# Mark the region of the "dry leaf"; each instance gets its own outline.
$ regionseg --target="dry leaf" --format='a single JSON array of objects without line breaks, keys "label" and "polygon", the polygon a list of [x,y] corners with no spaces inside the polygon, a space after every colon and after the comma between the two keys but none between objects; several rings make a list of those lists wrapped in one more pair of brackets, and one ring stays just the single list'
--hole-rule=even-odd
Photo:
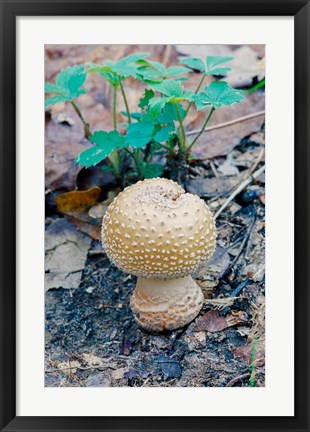
[{"label": "dry leaf", "polygon": [[56,202],[58,210],[64,213],[67,213],[74,210],[81,210],[86,207],[90,207],[95,205],[100,195],[101,191],[100,187],[96,186],[84,191],[73,191],[61,194],[56,197]]},{"label": "dry leaf", "polygon": [[234,326],[238,324],[247,322],[247,317],[245,312],[241,311],[228,314],[224,317],[220,316],[219,311],[215,310],[211,310],[196,320],[194,324],[195,324],[192,331],[197,332],[201,331],[218,332],[223,330],[229,327]]},{"label": "dry leaf", "polygon": [[73,289],[79,286],[87,255],[91,242],[90,238],[77,231],[75,227],[68,221],[64,219],[59,219],[49,225],[46,230],[45,235],[45,291],[54,288],[58,288]]},{"label": "dry leaf", "polygon": [[260,59],[258,53],[256,52],[248,46],[242,46],[233,53],[234,60],[230,63],[232,68],[228,73],[223,80],[229,83],[233,87],[238,88],[251,86],[253,83],[253,79],[256,78],[260,81],[265,77],[265,61]]}]

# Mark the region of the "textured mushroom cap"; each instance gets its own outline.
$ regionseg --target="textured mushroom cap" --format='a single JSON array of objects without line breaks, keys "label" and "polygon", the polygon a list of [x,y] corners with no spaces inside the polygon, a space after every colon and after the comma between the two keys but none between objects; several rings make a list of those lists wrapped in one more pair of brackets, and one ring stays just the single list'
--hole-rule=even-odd
[{"label": "textured mushroom cap", "polygon": [[143,180],[127,188],[114,199],[103,218],[102,231],[102,242],[108,256],[112,262],[125,272],[144,278],[156,278],[169,279],[182,277],[192,273],[200,263],[209,259],[215,249],[216,231],[213,217],[207,205],[198,196],[187,193],[175,182],[161,178]]}]

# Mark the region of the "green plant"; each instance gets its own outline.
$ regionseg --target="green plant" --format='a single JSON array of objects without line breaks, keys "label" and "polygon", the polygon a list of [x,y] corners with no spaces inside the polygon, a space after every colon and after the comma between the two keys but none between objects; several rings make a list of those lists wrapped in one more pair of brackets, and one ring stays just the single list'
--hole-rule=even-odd
[{"label": "green plant", "polygon": [[[231,69],[224,65],[233,58],[218,56],[207,56],[205,61],[198,58],[186,58],[180,61],[181,65],[172,66],[167,68],[160,63],[148,59],[150,53],[137,53],[125,57],[115,62],[105,60],[104,65],[92,64],[73,66],[62,71],[57,75],[55,84],[46,84],[46,92],[55,94],[46,100],[46,106],[61,102],[70,102],[73,106],[84,125],[85,135],[94,145],[79,155],[76,160],[80,165],[88,168],[98,164],[105,159],[109,161],[109,169],[119,178],[122,173],[122,163],[127,154],[132,160],[133,171],[138,178],[148,178],[162,176],[164,169],[163,165],[154,161],[154,157],[163,156],[178,163],[191,161],[191,150],[203,132],[215,110],[225,105],[229,106],[242,101],[244,97],[242,91],[233,89],[224,81],[215,81],[201,89],[206,75],[223,76]],[[85,81],[88,73],[97,73],[110,84],[113,90],[112,113],[114,131],[97,131],[92,134],[74,100],[86,91],[81,88]],[[139,80],[146,87],[135,112],[130,110],[124,83],[129,78]],[[186,118],[191,108],[200,111],[205,110],[206,114],[200,130],[194,139],[189,140],[186,134]],[[125,118],[125,135],[120,135],[117,119],[117,99],[120,92],[126,110],[123,114]],[[182,83],[187,81],[186,74],[194,71],[200,73],[201,78],[196,89],[185,89]]]},{"label": "green plant", "polygon": [[252,342],[251,348],[250,363],[250,374],[249,387],[255,387],[255,382],[256,382],[255,378],[256,374],[256,350],[258,339],[258,337],[255,337]]}]

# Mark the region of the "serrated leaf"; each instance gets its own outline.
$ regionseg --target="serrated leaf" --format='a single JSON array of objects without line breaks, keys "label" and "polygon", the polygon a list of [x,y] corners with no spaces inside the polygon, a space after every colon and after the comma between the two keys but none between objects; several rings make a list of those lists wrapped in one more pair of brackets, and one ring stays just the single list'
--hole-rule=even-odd
[{"label": "serrated leaf", "polygon": [[190,71],[188,68],[181,66],[172,66],[168,68],[166,72],[167,76],[172,76],[181,75],[187,73],[191,72]]},{"label": "serrated leaf", "polygon": [[57,86],[50,83],[46,83],[45,86],[45,93],[56,93],[61,94],[62,92],[60,91],[62,90],[57,87]]},{"label": "serrated leaf", "polygon": [[116,64],[121,65],[127,65],[146,58],[150,56],[150,53],[145,52],[143,53],[139,53],[131,54],[127,56],[120,59]]},{"label": "serrated leaf", "polygon": [[194,98],[197,110],[204,108],[197,108],[205,105],[206,107],[211,105],[216,108],[219,108],[224,105],[229,106],[240,102],[244,100],[243,92],[230,87],[226,82],[223,81],[219,82],[213,82],[207,87],[205,87],[205,92],[200,93]]},{"label": "serrated leaf", "polygon": [[210,71],[220,64],[222,64],[227,62],[233,60],[233,57],[221,56],[207,56],[206,59],[207,72]]},{"label": "serrated leaf", "polygon": [[119,80],[116,74],[114,74],[111,72],[101,72],[100,75],[101,76],[109,82],[113,87],[117,87],[119,84]]},{"label": "serrated leaf", "polygon": [[214,75],[216,76],[221,75],[225,75],[232,68],[228,67],[216,67],[219,65],[227,62],[233,60],[233,57],[215,56],[207,56],[205,64],[202,59],[193,57],[182,59],[180,63],[184,64],[203,73],[207,75]]},{"label": "serrated leaf", "polygon": [[183,94],[183,87],[178,81],[174,80],[166,80],[161,83],[157,84],[153,84],[152,86],[154,89],[167,96],[174,97],[181,97]]},{"label": "serrated leaf", "polygon": [[149,100],[149,104],[148,104],[150,112],[160,113],[170,98],[164,97],[153,97],[153,98]]},{"label": "serrated leaf", "polygon": [[221,68],[215,67],[219,65],[227,62],[233,60],[233,58],[232,57],[220,56],[207,56],[206,59],[206,69],[205,74],[210,75],[218,76],[221,75],[225,75],[232,69],[229,67],[219,67]]},{"label": "serrated leaf", "polygon": [[85,90],[81,90],[81,87],[84,83],[86,79],[87,75],[84,68],[84,65],[74,65],[76,66],[71,66],[61,71],[56,77],[56,85],[61,91],[62,95],[66,97],[70,101],[75,98],[77,98],[80,94],[85,93]]},{"label": "serrated leaf", "polygon": [[159,177],[163,174],[164,170],[164,168],[161,164],[155,163],[148,164],[144,162],[143,162],[141,166],[141,173],[144,178],[154,178]]},{"label": "serrated leaf", "polygon": [[153,137],[154,125],[150,122],[146,122],[142,122],[129,124],[127,133],[125,137],[126,145],[130,145],[132,147],[137,148],[141,148],[147,144],[151,141]]},{"label": "serrated leaf", "polygon": [[153,98],[154,96],[154,91],[149,89],[146,89],[143,96],[140,100],[138,107],[142,109],[149,105],[149,100]]},{"label": "serrated leaf", "polygon": [[170,125],[163,127],[154,135],[154,140],[159,143],[169,141],[171,137],[171,135],[175,130],[174,126],[175,125],[171,124]]},{"label": "serrated leaf", "polygon": [[45,100],[45,108],[46,108],[51,105],[55,105],[57,103],[62,103],[67,101],[67,99],[66,97],[61,95],[56,95],[58,96],[53,96]]},{"label": "serrated leaf", "polygon": [[[160,123],[165,124],[169,123],[173,123],[174,120],[178,120],[178,117],[175,104],[168,102],[165,106],[162,112],[159,116],[158,119]],[[184,119],[186,112],[187,111],[183,108],[181,104],[178,104],[179,111],[182,119]]]},{"label": "serrated leaf", "polygon": [[184,64],[195,70],[199,70],[201,72],[205,72],[205,65],[203,61],[199,58],[191,57],[180,60],[180,63]]},{"label": "serrated leaf", "polygon": [[83,166],[83,165],[87,168],[96,165],[107,157],[112,151],[116,149],[125,147],[126,145],[124,137],[122,136],[116,131],[107,132],[103,131],[97,131],[90,137],[90,141],[96,145],[83,152],[76,158],[76,162],[80,165]]},{"label": "serrated leaf", "polygon": [[116,62],[109,61],[105,61],[105,65],[111,68],[112,72],[116,73],[120,75],[124,78],[126,78],[130,76],[137,77],[138,75],[138,66],[135,62],[143,59],[149,56],[151,54],[147,53],[139,53],[135,54],[132,54],[125,57]]},{"label": "serrated leaf", "polygon": [[200,111],[207,108],[211,106],[207,99],[206,93],[202,92],[198,93],[193,96],[193,100],[195,104],[197,111]]}]

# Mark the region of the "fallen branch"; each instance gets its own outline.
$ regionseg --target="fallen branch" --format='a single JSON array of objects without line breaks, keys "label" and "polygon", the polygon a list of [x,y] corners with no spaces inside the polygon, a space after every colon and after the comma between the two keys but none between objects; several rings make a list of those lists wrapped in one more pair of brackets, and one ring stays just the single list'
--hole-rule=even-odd
[{"label": "fallen branch", "polygon": [[[231,120],[226,122],[220,123],[216,125],[207,127],[202,132],[206,132],[222,128],[229,126],[248,120],[265,115],[265,110],[257,112],[248,115]],[[197,134],[200,132],[200,128],[196,130],[186,132],[187,137],[188,136]]]},{"label": "fallen branch", "polygon": [[237,382],[243,379],[249,378],[250,377],[250,373],[246,373],[241,375],[240,375],[230,380],[226,385],[226,387],[231,387]]},{"label": "fallen branch", "polygon": [[216,219],[235,197],[244,189],[254,180],[260,176],[265,170],[265,165],[260,168],[254,173],[252,175],[249,171],[248,175],[239,185],[231,194],[220,208],[216,213],[214,217]]}]

